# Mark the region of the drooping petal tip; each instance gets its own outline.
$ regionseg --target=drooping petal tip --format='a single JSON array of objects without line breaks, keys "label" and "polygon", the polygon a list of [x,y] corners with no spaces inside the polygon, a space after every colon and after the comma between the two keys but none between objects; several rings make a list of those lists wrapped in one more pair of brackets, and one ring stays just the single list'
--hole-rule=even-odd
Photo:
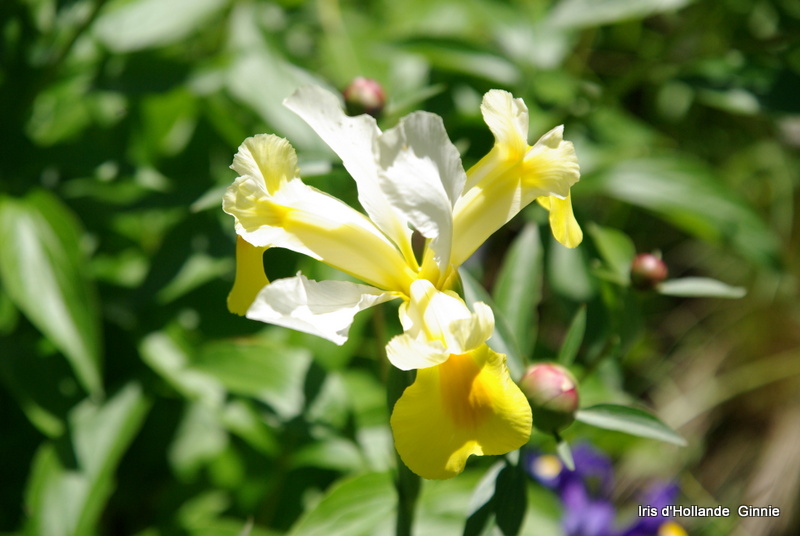
[{"label": "drooping petal tip", "polygon": [[264,271],[263,262],[263,253],[267,248],[254,246],[250,244],[241,237],[237,235],[236,250],[236,268],[234,284],[227,298],[227,306],[229,311],[240,316],[244,316],[260,291],[269,281]]}]

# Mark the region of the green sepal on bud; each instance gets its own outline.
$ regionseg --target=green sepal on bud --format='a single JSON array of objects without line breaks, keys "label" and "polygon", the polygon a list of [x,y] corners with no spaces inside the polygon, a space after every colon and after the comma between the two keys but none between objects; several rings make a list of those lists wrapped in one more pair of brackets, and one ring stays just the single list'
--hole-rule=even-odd
[{"label": "green sepal on bud", "polygon": [[380,83],[372,79],[361,77],[357,77],[343,90],[342,94],[344,98],[347,113],[352,116],[364,114],[377,118],[381,115],[386,102],[386,98],[385,93]]},{"label": "green sepal on bud", "polygon": [[633,287],[639,290],[651,290],[668,277],[668,268],[660,256],[649,253],[641,253],[636,256],[631,264],[631,282]]},{"label": "green sepal on bud", "polygon": [[570,425],[575,419],[575,415],[579,407],[579,398],[577,381],[573,375],[564,367],[555,363],[538,363],[529,367],[519,383],[520,388],[531,404],[533,415],[533,423],[536,428],[543,432],[554,434]]}]

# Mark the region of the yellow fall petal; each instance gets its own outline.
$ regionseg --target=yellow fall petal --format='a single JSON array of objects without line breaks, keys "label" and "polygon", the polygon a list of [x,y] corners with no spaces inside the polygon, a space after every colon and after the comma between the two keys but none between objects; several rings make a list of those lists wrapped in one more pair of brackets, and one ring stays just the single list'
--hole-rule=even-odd
[{"label": "yellow fall petal", "polygon": [[561,199],[554,196],[550,196],[537,198],[537,202],[549,211],[549,220],[552,233],[558,242],[569,248],[573,248],[577,246],[582,242],[583,234],[581,229],[575,218],[572,207],[570,194],[565,199]]},{"label": "yellow fall petal", "polygon": [[263,269],[263,253],[269,248],[253,246],[237,235],[236,252],[236,270],[234,284],[227,298],[227,304],[229,311],[240,316],[244,316],[262,288],[270,283]]},{"label": "yellow fall petal", "polygon": [[451,355],[447,361],[436,366],[418,370],[415,382],[407,388],[394,407],[391,422],[396,448],[402,460],[413,472],[427,479],[445,479],[453,477],[462,471],[470,455],[498,455],[517,449],[528,441],[531,431],[531,411],[528,401],[509,376],[505,356],[494,352],[486,344],[466,354]]}]

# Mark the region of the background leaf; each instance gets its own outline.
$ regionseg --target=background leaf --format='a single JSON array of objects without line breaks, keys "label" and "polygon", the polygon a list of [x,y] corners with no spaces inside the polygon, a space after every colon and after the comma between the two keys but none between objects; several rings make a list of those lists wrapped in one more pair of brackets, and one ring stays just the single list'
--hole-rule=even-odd
[{"label": "background leaf", "polygon": [[691,297],[710,297],[735,299],[744,297],[747,291],[742,287],[735,287],[714,279],[701,277],[687,277],[684,278],[668,280],[661,283],[657,286],[657,290],[660,294],[672,296]]},{"label": "background leaf", "polygon": [[70,413],[70,434],[58,441],[42,445],[36,455],[26,497],[30,519],[26,530],[26,534],[47,534],[55,536],[80,536],[91,532],[102,512],[104,504],[114,489],[114,477],[117,465],[142,424],[149,404],[138,384],[128,384],[104,404],[98,405],[85,400]]},{"label": "background leaf", "polygon": [[505,257],[493,289],[493,298],[495,304],[505,317],[523,355],[529,355],[535,342],[537,321],[536,308],[541,299],[543,271],[543,252],[538,227],[530,222],[523,229],[511,245]]},{"label": "background leaf", "polygon": [[600,404],[577,411],[576,420],[590,425],[609,430],[613,430],[667,442],[682,446],[686,446],[686,440],[680,436],[656,417],[640,409],[624,406],[609,404]]},{"label": "background leaf", "polygon": [[0,273],[4,287],[15,304],[29,319],[68,359],[78,380],[86,391],[96,398],[102,395],[100,318],[93,286],[87,272],[85,259],[81,250],[82,232],[73,214],[56,198],[47,192],[36,190],[23,199],[0,198]]}]

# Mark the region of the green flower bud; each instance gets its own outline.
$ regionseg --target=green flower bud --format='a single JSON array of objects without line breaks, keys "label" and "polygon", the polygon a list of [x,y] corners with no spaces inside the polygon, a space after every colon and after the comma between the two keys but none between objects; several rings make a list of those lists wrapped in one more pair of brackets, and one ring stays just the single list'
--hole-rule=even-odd
[{"label": "green flower bud", "polygon": [[557,432],[569,426],[574,420],[575,414],[579,408],[579,398],[576,378],[566,368],[554,363],[539,363],[529,367],[519,384],[522,391],[528,398],[533,411],[533,423],[536,428],[544,432]]}]

